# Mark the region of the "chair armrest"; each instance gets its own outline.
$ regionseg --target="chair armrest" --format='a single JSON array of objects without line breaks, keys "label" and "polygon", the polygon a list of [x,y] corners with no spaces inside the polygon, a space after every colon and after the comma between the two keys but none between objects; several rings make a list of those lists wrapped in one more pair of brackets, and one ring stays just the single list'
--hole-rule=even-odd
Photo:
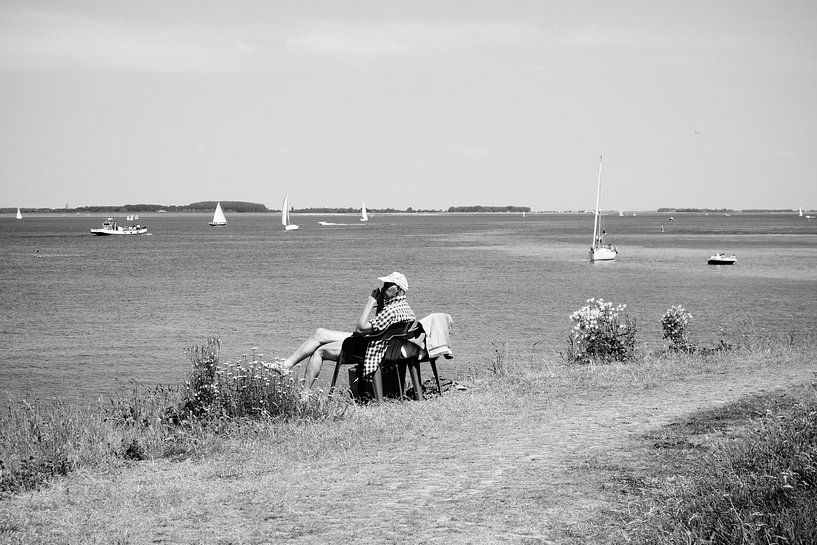
[{"label": "chair armrest", "polygon": [[418,335],[422,328],[416,320],[410,321],[398,322],[379,332],[365,334],[353,333],[352,337],[360,339],[375,340],[379,339],[388,340],[399,338],[413,338]]}]

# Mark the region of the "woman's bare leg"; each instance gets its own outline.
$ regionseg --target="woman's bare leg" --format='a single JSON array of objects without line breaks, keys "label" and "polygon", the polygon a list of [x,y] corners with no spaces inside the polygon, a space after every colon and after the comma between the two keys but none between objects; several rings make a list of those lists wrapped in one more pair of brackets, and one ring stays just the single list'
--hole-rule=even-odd
[{"label": "woman's bare leg", "polygon": [[312,388],[321,370],[323,361],[326,360],[336,361],[339,357],[342,345],[342,340],[328,343],[321,345],[310,357],[305,371],[304,382],[304,387],[300,395],[302,399],[308,398]]},{"label": "woman's bare leg", "polygon": [[[280,364],[282,371],[287,372],[305,358],[310,358],[310,366],[311,360],[319,348],[329,343],[341,343],[345,338],[349,337],[352,333],[332,330],[324,328],[319,328],[307,339],[289,356]],[[318,373],[320,370],[320,364],[317,365]],[[340,345],[338,345],[337,351],[339,355]]]}]

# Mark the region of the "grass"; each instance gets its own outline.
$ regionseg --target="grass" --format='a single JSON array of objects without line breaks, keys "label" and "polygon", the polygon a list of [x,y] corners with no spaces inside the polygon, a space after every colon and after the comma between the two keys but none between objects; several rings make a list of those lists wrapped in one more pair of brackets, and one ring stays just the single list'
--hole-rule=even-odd
[{"label": "grass", "polygon": [[[643,488],[632,504],[631,539],[638,543],[673,544],[697,543],[790,544],[817,544],[817,382],[807,386],[785,392],[750,397],[724,407],[700,412],[672,424],[659,435],[648,436],[662,454],[656,471],[663,477],[653,481],[656,485]],[[709,444],[690,439],[714,432],[720,438]]]},{"label": "grass", "polygon": [[[564,365],[558,355],[498,345],[486,365],[475,366],[456,379],[468,387],[429,401],[363,406],[319,395],[308,408],[296,404],[296,385],[267,375],[254,352],[226,364],[218,362],[218,344],[191,351],[191,381],[177,388],[145,389],[132,384],[112,400],[86,406],[44,403],[35,399],[9,400],[0,421],[0,457],[5,498],[0,505],[0,540],[12,543],[87,541],[145,542],[160,538],[175,542],[358,541],[371,543],[445,539],[467,543],[476,529],[487,533],[487,541],[541,542],[541,536],[559,536],[564,543],[625,542],[654,543],[738,543],[785,542],[773,536],[810,536],[808,507],[814,502],[814,391],[809,388],[735,399],[728,403],[689,402],[689,391],[721,392],[720,383],[751,390],[767,368],[776,371],[763,380],[776,386],[786,369],[807,367],[815,345],[809,340],[754,339],[749,346],[726,351],[647,353],[631,363]],[[215,385],[204,412],[192,409],[201,390],[192,374],[204,361]],[[625,432],[651,412],[680,415],[629,438]],[[750,541],[750,534],[768,541]]]}]

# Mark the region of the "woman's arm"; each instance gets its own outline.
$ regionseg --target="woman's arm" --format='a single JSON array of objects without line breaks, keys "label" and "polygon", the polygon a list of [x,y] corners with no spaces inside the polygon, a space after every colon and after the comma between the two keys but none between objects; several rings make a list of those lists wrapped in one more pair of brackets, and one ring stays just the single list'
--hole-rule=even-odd
[{"label": "woman's arm", "polygon": [[355,333],[362,334],[372,333],[373,328],[369,320],[369,317],[373,308],[377,305],[377,297],[375,292],[379,290],[374,290],[368,299],[356,326],[355,329]]}]

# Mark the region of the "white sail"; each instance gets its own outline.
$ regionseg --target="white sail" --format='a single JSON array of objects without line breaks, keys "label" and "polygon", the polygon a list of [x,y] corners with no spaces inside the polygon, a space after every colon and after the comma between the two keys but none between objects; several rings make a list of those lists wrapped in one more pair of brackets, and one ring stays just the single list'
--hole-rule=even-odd
[{"label": "white sail", "polygon": [[220,204],[220,202],[218,202],[214,212],[213,218],[209,225],[212,226],[222,226],[226,225],[226,219]]},{"label": "white sail", "polygon": [[[803,211],[801,206],[799,209],[799,216],[802,217],[803,215]],[[18,218],[19,216],[19,209],[18,211]]]},{"label": "white sail", "polygon": [[20,209],[21,208],[17,208],[16,219],[22,219],[22,215]]},{"label": "white sail", "polygon": [[281,220],[282,224],[287,231],[291,230],[295,230],[299,228],[298,226],[290,223],[289,214],[290,214],[289,207],[288,198],[288,194],[287,194],[282,205],[282,211]]},{"label": "white sail", "polygon": [[368,220],[368,216],[367,211],[365,206],[365,202],[362,203],[361,216],[360,221],[363,222],[367,222]]},{"label": "white sail", "polygon": [[604,232],[601,227],[599,211],[602,165],[602,158],[600,155],[600,160],[597,187],[597,195],[594,220],[593,237],[589,254],[590,261],[607,261],[615,259],[617,252],[616,248],[610,244],[604,244],[603,237]]}]

